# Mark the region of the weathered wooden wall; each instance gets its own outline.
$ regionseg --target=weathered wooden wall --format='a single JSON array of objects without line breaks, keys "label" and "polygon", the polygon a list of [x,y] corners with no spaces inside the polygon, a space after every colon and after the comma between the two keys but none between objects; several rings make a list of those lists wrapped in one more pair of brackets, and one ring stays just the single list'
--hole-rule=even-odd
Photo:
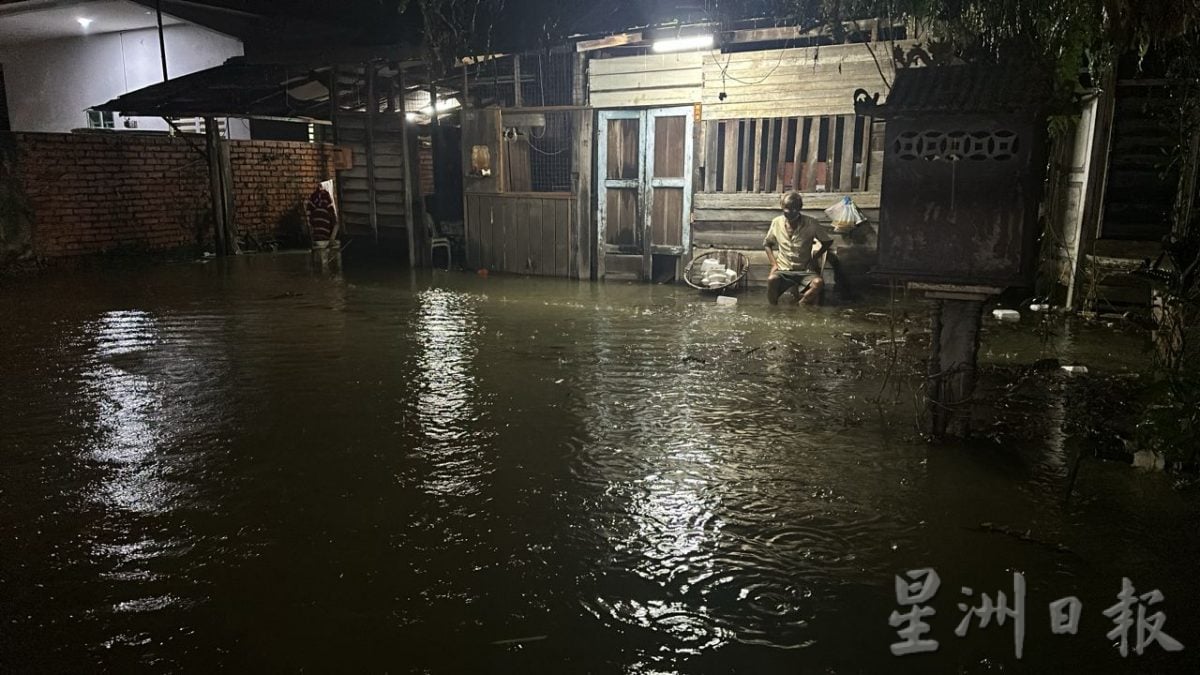
[{"label": "weathered wooden wall", "polygon": [[590,105],[595,108],[644,107],[692,104],[701,100],[702,72],[702,55],[697,52],[672,54],[658,54],[598,59],[591,60],[588,65]]},{"label": "weathered wooden wall", "polygon": [[[702,94],[703,120],[778,116],[782,113],[791,116],[840,115],[854,113],[852,94],[858,88],[880,93],[880,103],[886,99],[887,85],[895,76],[890,53],[891,43],[882,42],[872,46],[865,43],[721,54],[704,52]],[[905,50],[916,43],[906,40],[895,44]]]},{"label": "weathered wooden wall", "polygon": [[569,194],[547,193],[521,193],[487,194],[471,193],[466,196],[466,219],[467,263],[470,267],[508,273],[563,277],[578,277],[579,266],[577,254],[580,244],[575,238],[577,200]]}]

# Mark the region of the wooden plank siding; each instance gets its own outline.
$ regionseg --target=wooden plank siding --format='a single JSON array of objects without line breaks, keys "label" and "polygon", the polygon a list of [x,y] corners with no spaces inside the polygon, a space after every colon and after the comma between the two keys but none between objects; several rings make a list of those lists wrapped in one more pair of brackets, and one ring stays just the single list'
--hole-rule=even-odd
[{"label": "wooden plank siding", "polygon": [[700,101],[703,78],[700,52],[671,54],[657,54],[596,59],[589,61],[588,75],[590,104],[593,108],[641,107],[689,104]]},{"label": "wooden plank siding", "polygon": [[[894,77],[894,68],[890,54],[890,43],[881,43],[876,45],[856,44],[742,52],[729,54],[703,52],[702,114],[704,120],[737,119],[777,115],[781,112],[796,116],[842,115],[854,113],[852,95],[857,88],[880,93],[880,103],[884,102],[888,88],[882,77],[890,83]],[[903,50],[915,45],[915,41],[908,40],[895,43]]]},{"label": "wooden plank siding", "polygon": [[528,193],[518,195],[468,193],[466,198],[468,266],[513,274],[566,277],[571,275],[576,266],[571,261],[573,214],[576,208],[576,199],[569,194],[555,193],[536,194]]}]

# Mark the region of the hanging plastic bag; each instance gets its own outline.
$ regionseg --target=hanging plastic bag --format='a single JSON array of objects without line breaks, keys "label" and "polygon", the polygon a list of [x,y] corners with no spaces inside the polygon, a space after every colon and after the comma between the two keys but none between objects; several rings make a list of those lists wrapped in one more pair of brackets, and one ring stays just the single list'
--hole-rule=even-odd
[{"label": "hanging plastic bag", "polygon": [[844,196],[842,199],[824,210],[829,217],[832,225],[836,230],[846,230],[854,228],[866,220],[857,207],[848,196]]}]

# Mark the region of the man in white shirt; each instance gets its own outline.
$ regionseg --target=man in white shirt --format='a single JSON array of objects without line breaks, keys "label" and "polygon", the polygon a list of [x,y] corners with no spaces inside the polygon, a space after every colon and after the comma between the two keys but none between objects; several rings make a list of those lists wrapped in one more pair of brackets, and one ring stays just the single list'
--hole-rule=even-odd
[{"label": "man in white shirt", "polygon": [[[774,219],[764,240],[764,245],[771,269],[768,279],[768,302],[773,305],[778,303],[779,296],[790,290],[802,304],[813,304],[818,301],[823,283],[817,262],[833,240],[827,238],[816,219],[802,214],[803,202],[800,192],[788,191],[781,199],[783,214]],[[814,255],[813,250],[814,240],[822,245]]]}]

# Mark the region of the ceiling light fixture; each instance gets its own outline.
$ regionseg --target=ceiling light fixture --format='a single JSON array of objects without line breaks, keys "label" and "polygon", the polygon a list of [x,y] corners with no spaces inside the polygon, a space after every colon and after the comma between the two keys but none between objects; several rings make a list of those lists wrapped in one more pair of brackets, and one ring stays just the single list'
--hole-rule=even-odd
[{"label": "ceiling light fixture", "polygon": [[93,23],[94,19],[88,18],[78,17],[76,20],[82,28],[86,29]]},{"label": "ceiling light fixture", "polygon": [[652,46],[652,50],[657,53],[673,52],[689,50],[711,48],[714,43],[714,37],[711,35],[697,35],[691,36],[659,40],[655,41]]}]

